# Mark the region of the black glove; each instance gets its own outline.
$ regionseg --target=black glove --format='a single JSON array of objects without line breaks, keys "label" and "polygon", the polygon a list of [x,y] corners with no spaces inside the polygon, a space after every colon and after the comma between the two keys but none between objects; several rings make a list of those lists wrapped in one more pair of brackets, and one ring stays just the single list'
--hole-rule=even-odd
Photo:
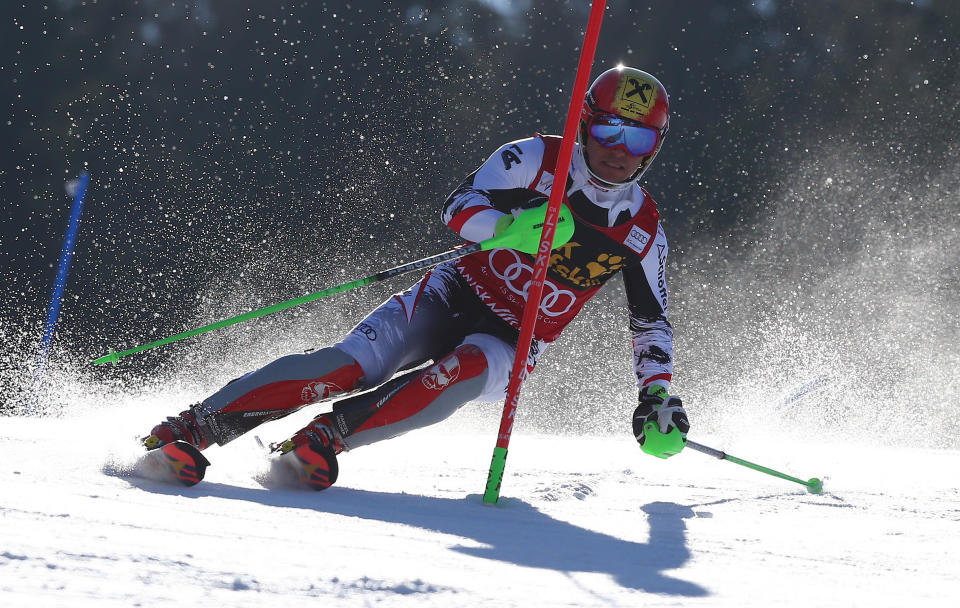
[{"label": "black glove", "polygon": [[639,403],[633,414],[633,426],[634,434],[643,451],[659,458],[666,458],[680,452],[686,444],[686,435],[689,430],[689,423],[680,398],[672,396],[661,386],[654,385],[642,388],[638,399]]}]

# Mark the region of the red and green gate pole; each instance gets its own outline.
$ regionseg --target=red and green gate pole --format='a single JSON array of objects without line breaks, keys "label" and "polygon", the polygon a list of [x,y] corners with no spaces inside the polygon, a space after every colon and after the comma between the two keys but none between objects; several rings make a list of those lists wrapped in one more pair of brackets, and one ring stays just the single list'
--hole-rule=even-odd
[{"label": "red and green gate pole", "polygon": [[577,70],[575,82],[566,119],[561,146],[555,171],[539,248],[533,269],[533,274],[527,293],[527,301],[524,312],[513,366],[496,444],[483,498],[484,503],[492,504],[498,501],[515,414],[518,404],[520,388],[525,375],[532,340],[559,214],[564,195],[580,115],[587,88],[605,6],[607,0],[593,0],[586,33]]}]

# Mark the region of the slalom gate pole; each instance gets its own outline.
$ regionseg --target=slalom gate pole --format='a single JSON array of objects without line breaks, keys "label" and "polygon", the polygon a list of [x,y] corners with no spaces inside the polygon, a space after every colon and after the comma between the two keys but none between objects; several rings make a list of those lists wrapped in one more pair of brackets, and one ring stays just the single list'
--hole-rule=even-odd
[{"label": "slalom gate pole", "polygon": [[267,315],[352,289],[388,279],[412,271],[436,265],[446,261],[459,258],[478,251],[484,251],[500,247],[509,247],[523,237],[521,233],[508,232],[484,241],[456,248],[442,253],[388,269],[366,277],[256,310],[245,313],[180,333],[146,344],[118,352],[109,349],[108,354],[96,359],[91,363],[98,365],[109,363],[116,365],[121,358],[194,336]]},{"label": "slalom gate pole", "polygon": [[538,252],[535,259],[532,277],[527,290],[527,297],[505,403],[483,498],[485,504],[496,504],[499,498],[509,443],[521,385],[526,373],[527,362],[541,300],[543,288],[561,205],[565,194],[569,167],[572,157],[578,123],[587,88],[605,6],[607,0],[593,0],[563,134]]},{"label": "slalom gate pole", "polygon": [[52,293],[43,335],[37,358],[36,371],[33,388],[34,399],[42,382],[59,315],[71,263],[75,248],[81,213],[83,208],[84,198],[89,182],[89,173],[81,172],[75,183],[75,188],[71,212],[59,260],[57,272]]},{"label": "slalom gate pole", "polygon": [[818,494],[822,493],[822,481],[817,478],[812,478],[806,481],[733,456],[726,453],[689,440],[685,444],[689,448],[699,452],[722,460],[726,460],[739,465],[773,476],[805,486],[808,492],[814,494]]}]

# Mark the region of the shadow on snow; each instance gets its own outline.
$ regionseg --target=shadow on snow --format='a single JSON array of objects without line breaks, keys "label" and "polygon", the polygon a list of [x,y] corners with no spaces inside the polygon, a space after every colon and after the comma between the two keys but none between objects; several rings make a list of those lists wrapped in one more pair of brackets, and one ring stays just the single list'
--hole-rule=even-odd
[{"label": "shadow on snow", "polygon": [[484,547],[454,546],[452,550],[475,557],[561,572],[592,572],[611,575],[621,586],[648,592],[690,597],[707,596],[707,590],[696,584],[665,575],[663,571],[682,567],[691,558],[686,543],[686,519],[694,516],[693,508],[666,502],[653,502],[641,507],[650,529],[649,543],[634,542],[586,529],[548,516],[529,503],[515,498],[504,498],[494,507],[484,505],[479,494],[458,499],[378,492],[336,487],[319,494],[297,490],[255,489],[208,482],[192,488],[174,488],[139,479],[127,479],[134,485],[148,491],[194,498],[208,496],[253,502],[274,507],[294,508],[411,526],[434,532],[473,539]]}]

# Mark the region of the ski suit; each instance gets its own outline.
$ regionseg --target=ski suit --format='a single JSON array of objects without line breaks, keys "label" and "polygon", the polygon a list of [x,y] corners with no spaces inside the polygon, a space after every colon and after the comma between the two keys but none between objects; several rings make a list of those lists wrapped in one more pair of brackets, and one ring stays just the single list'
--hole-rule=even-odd
[{"label": "ski suit", "polygon": [[[344,449],[362,446],[443,420],[469,401],[498,401],[505,397],[534,258],[509,248],[474,253],[436,267],[410,288],[389,298],[332,347],[282,358],[237,379],[195,407],[217,443],[222,445],[267,420],[280,418],[307,405],[358,391],[368,391],[335,402],[331,416]],[[526,372],[532,371],[538,357],[605,282],[620,272],[624,277],[637,383],[641,387],[653,384],[669,387],[672,371],[672,329],[667,319],[668,298],[665,275],[667,244],[654,200],[635,181],[616,188],[600,187],[590,179],[581,154],[574,154],[564,198],[574,217],[576,229],[570,241],[552,252]],[[492,237],[497,219],[544,203],[552,187],[560,137],[539,135],[502,145],[448,197],[443,206],[442,220],[467,241],[478,242]]]}]

